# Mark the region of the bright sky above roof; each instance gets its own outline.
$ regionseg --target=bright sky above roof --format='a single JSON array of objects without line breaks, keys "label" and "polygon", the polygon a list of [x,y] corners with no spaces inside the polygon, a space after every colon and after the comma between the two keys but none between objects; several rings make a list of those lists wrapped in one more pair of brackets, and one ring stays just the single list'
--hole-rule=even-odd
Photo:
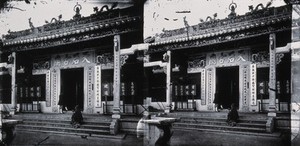
[{"label": "bright sky above roof", "polygon": [[[222,19],[226,18],[230,12],[229,5],[233,2],[237,4],[236,12],[238,15],[242,15],[249,11],[248,5],[253,5],[254,8],[257,4],[261,3],[265,6],[270,0],[147,0],[145,4],[144,19],[144,37],[152,36],[157,33],[161,33],[163,29],[169,30],[182,27],[184,26],[183,17],[186,15],[189,25],[194,25],[199,23],[201,19],[205,20],[207,16],[213,17],[213,14],[217,13],[217,18]],[[13,9],[1,11],[0,16],[0,39],[3,34],[7,34],[7,30],[16,31],[30,29],[28,19],[30,18],[35,27],[46,24],[45,20],[50,22],[52,18],[57,18],[62,13],[62,20],[71,20],[75,13],[73,9],[77,2],[82,6],[81,12],[82,16],[88,16],[93,13],[93,7],[98,6],[100,8],[106,4],[111,5],[112,2],[119,1],[118,8],[123,8],[131,5],[130,0],[30,0],[31,4],[27,4],[23,1],[11,1],[10,5],[21,9],[25,11]],[[272,0],[272,6],[277,7],[285,4],[283,0]],[[191,12],[189,13],[177,13],[179,12]]]}]

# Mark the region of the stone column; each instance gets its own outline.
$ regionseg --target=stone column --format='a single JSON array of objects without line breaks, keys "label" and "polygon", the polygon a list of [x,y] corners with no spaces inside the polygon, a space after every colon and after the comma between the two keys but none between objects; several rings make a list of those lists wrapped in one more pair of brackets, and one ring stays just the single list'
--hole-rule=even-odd
[{"label": "stone column", "polygon": [[266,131],[272,133],[274,130],[274,125],[276,114],[276,34],[272,33],[269,37],[269,52],[270,58],[269,77],[269,100],[268,115],[268,119],[266,125]]},{"label": "stone column", "polygon": [[171,51],[167,51],[167,58],[166,62],[167,60],[166,71],[166,101],[167,107],[166,105],[165,113],[170,113],[172,107],[171,103],[172,105],[171,97],[172,99],[172,93],[171,78],[171,68],[172,70],[171,65]]},{"label": "stone column", "polygon": [[114,37],[114,70],[113,77],[114,75],[113,82],[113,97],[114,101],[113,108],[113,118],[120,118],[120,37],[121,36],[117,35],[115,36]]},{"label": "stone column", "polygon": [[11,114],[13,114],[14,115],[16,111],[16,74],[17,76],[16,72],[17,74],[16,69],[16,52],[12,52],[11,56],[12,60],[12,65],[11,70],[12,68],[11,77],[11,107],[12,105]]},{"label": "stone column", "polygon": [[300,4],[299,1],[297,5],[296,3],[292,5],[293,9],[292,16],[293,19],[292,22],[291,51],[292,49],[291,56],[291,109],[291,137],[292,145],[299,145],[300,139],[300,95],[300,66],[300,26],[296,24],[299,24],[300,16]]},{"label": "stone column", "polygon": [[275,117],[276,117],[276,34],[272,33],[274,34],[270,34],[269,39],[269,51],[270,59],[269,76],[269,105],[268,109],[269,111],[268,116]]},{"label": "stone column", "polygon": [[119,125],[119,119],[121,118],[120,113],[120,35],[116,35],[115,34],[113,44],[114,42],[114,67],[113,90],[113,113],[112,117],[113,119],[110,126],[110,133],[112,134],[116,134],[118,133]]}]

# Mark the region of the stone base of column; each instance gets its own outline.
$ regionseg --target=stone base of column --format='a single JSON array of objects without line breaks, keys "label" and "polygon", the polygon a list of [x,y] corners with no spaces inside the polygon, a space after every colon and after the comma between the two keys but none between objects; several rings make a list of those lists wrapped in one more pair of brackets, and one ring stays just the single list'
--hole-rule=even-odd
[{"label": "stone base of column", "polygon": [[275,121],[275,117],[269,117],[266,124],[266,131],[270,133],[272,133],[274,131],[275,127],[274,125]]},{"label": "stone base of column", "polygon": [[164,111],[164,113],[170,113],[172,111],[168,108],[167,107]]},{"label": "stone base of column", "polygon": [[120,121],[121,117],[120,112],[120,108],[113,108],[112,121],[110,125],[110,134],[116,135],[117,134],[118,134],[120,128],[119,124],[120,126]]},{"label": "stone base of column", "polygon": [[276,117],[277,113],[275,112],[268,112],[268,117]]},{"label": "stone base of column", "polygon": [[16,105],[15,107],[11,107],[10,112],[11,115],[15,115],[17,110],[17,109]]},{"label": "stone base of column", "polygon": [[120,119],[115,119],[113,118],[111,123],[110,126],[110,134],[114,135],[118,134],[120,126],[119,127],[120,123]]},{"label": "stone base of column", "polygon": [[121,119],[121,115],[119,114],[113,114],[112,117],[112,119]]},{"label": "stone base of column", "polygon": [[268,112],[269,110],[268,115],[268,117],[276,117],[276,106],[272,105],[269,105]]},{"label": "stone base of column", "polygon": [[164,113],[170,113],[172,108],[171,104],[170,106],[166,106],[166,110],[165,108]]}]

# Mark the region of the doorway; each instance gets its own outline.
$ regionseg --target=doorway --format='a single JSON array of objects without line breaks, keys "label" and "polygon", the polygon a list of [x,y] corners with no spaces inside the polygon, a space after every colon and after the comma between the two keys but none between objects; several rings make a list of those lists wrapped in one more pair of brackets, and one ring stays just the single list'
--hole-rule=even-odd
[{"label": "doorway", "polygon": [[79,105],[79,108],[83,110],[84,95],[83,92],[83,68],[77,68],[75,69],[62,69],[61,72],[61,92],[62,94],[63,92],[65,100],[64,98],[63,100],[68,110],[74,110],[76,105]]},{"label": "doorway", "polygon": [[216,94],[215,98],[218,98],[221,105],[226,109],[230,108],[230,107],[233,102],[238,109],[239,107],[239,67],[237,66],[233,67],[227,67],[217,68],[216,71]]}]

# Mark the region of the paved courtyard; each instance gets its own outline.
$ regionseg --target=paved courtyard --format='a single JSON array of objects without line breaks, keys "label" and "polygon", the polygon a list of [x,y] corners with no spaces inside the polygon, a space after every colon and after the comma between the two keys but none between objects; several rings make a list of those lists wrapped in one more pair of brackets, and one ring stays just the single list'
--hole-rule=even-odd
[{"label": "paved courtyard", "polygon": [[[170,144],[172,146],[206,146],[210,145],[229,146],[257,146],[261,145],[266,146],[274,146],[289,145],[291,144],[285,141],[280,138],[243,135],[233,134],[221,132],[221,133],[212,132],[194,131],[181,131],[175,130]],[[42,133],[22,132],[18,132],[11,145],[90,145],[113,146],[143,146],[143,139],[138,139],[133,135],[127,135],[125,139],[121,140],[115,139],[106,139],[89,137],[85,138],[81,138],[80,136],[70,135],[62,135]]]}]

